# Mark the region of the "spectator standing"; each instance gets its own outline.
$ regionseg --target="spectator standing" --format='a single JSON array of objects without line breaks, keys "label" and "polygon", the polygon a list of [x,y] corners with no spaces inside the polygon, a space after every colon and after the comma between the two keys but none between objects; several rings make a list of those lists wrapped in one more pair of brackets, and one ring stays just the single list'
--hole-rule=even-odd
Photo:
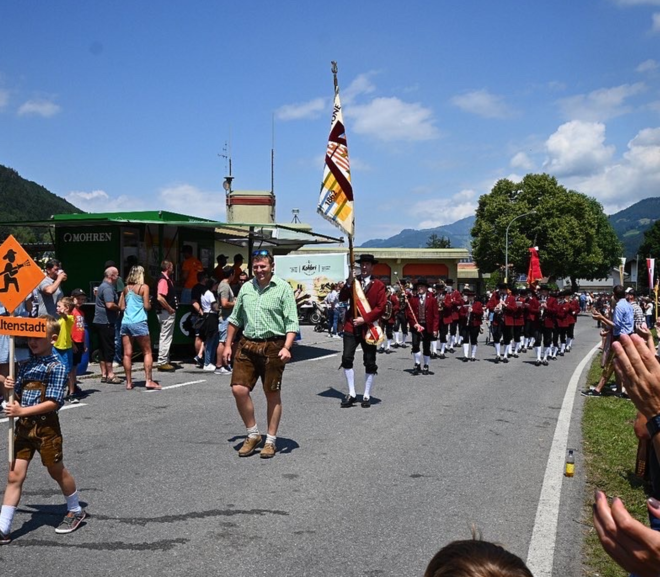
[{"label": "spectator standing", "polygon": [[335,337],[337,335],[338,311],[336,310],[338,302],[338,296],[337,285],[333,283],[332,289],[325,298],[324,302],[326,306],[326,311],[328,323],[328,329],[331,337]]},{"label": "spectator standing", "polygon": [[645,321],[645,317],[644,313],[642,309],[638,303],[636,297],[636,292],[631,287],[626,290],[626,299],[630,304],[633,308],[635,329],[641,328]]},{"label": "spectator standing", "polygon": [[217,366],[215,374],[230,374],[231,370],[229,366],[223,366],[223,357],[225,345],[227,339],[229,319],[235,304],[235,296],[231,288],[231,285],[234,279],[235,272],[233,268],[228,266],[224,271],[227,276],[219,283],[218,288],[219,319],[218,330],[218,341],[216,359]]},{"label": "spectator standing", "polygon": [[215,280],[219,282],[223,280],[224,276],[224,268],[226,267],[228,258],[225,254],[221,254],[216,257],[217,266],[213,269],[213,276]]},{"label": "spectator standing", "polygon": [[72,312],[74,319],[72,330],[73,358],[73,368],[70,376],[69,387],[69,395],[72,397],[71,402],[78,400],[84,394],[77,383],[77,370],[82,361],[83,355],[87,350],[85,334],[86,332],[86,323],[82,307],[85,303],[87,298],[85,292],[81,289],[77,288],[72,291],[71,295],[74,305]]},{"label": "spectator standing", "polygon": [[[115,351],[113,359],[113,368],[117,368],[122,366],[122,360],[123,354],[122,341],[120,333],[122,312],[120,310],[117,321],[115,324],[115,334],[114,339],[115,347]],[[118,276],[114,286],[118,296],[124,290],[125,286],[124,282],[121,276]],[[104,270],[110,267],[118,268],[114,260],[107,260],[104,266]],[[133,260],[134,256],[130,259]]]},{"label": "spectator standing", "polygon": [[191,315],[191,320],[192,330],[195,336],[195,340],[194,344],[195,354],[194,361],[197,368],[203,368],[204,356],[204,342],[201,333],[201,322],[203,318],[203,313],[201,303],[202,295],[207,291],[207,285],[199,280],[201,274],[203,279],[207,278],[206,273],[197,273],[198,282],[193,288],[191,294],[191,304],[192,308]]},{"label": "spectator standing", "polygon": [[623,285],[616,285],[613,289],[613,296],[616,303],[612,317],[613,327],[612,332],[614,340],[618,340],[621,334],[631,335],[635,329],[634,325],[635,321],[633,308],[626,298],[626,293]]},{"label": "spectator standing", "polygon": [[299,328],[297,309],[291,285],[273,274],[273,257],[267,250],[257,250],[252,257],[252,268],[255,278],[244,285],[238,295],[234,309],[229,318],[228,332],[223,357],[223,364],[228,366],[233,354],[233,339],[237,329],[243,328],[244,332],[234,357],[231,385],[239,413],[247,430],[247,438],[238,453],[240,457],[247,457],[253,454],[262,440],[256,421],[251,393],[258,379],[261,378],[266,398],[268,427],[266,441],[260,454],[260,458],[272,458],[276,452],[276,437],[282,412],[280,389],[285,365],[291,358],[290,351]]},{"label": "spectator standing", "polygon": [[218,311],[217,300],[214,293],[211,289],[211,285],[208,276],[205,271],[198,274],[199,282],[204,285],[205,289],[200,299],[200,304],[204,321],[200,336],[204,341],[204,359],[203,370],[208,371],[216,371],[216,358],[218,331]]},{"label": "spectator standing", "polygon": [[651,329],[653,326],[654,302],[648,297],[645,301],[644,312],[646,319],[647,328]]},{"label": "spectator standing", "polygon": [[245,276],[245,280],[247,280],[247,272],[243,270],[244,259],[242,254],[238,253],[233,256],[233,263],[232,267],[234,271],[234,280],[231,286],[232,290],[236,296],[239,292],[242,285],[241,281],[243,273]]},{"label": "spectator standing", "polygon": [[119,307],[117,303],[117,294],[115,288],[115,284],[119,275],[116,267],[110,267],[105,270],[103,281],[97,290],[93,323],[99,337],[100,353],[101,382],[116,384],[121,383],[120,379],[114,375],[113,362],[115,350],[115,326],[118,320]]},{"label": "spectator standing", "polygon": [[173,270],[173,262],[164,259],[161,264],[161,274],[158,283],[157,290],[158,316],[160,324],[160,332],[157,367],[159,371],[172,372],[176,369],[170,362],[170,350],[172,343],[175,325],[177,302],[175,288],[171,277]]},{"label": "spectator standing", "polygon": [[149,288],[144,282],[144,270],[141,265],[132,267],[126,280],[126,285],[119,298],[119,309],[124,312],[121,323],[121,332],[123,344],[123,365],[125,370],[127,391],[133,389],[132,372],[132,354],[133,350],[132,339],[136,341],[142,350],[145,375],[145,389],[158,390],[162,388],[152,377],[153,361],[150,336],[147,321],[147,313],[151,307]]},{"label": "spectator standing", "polygon": [[74,305],[72,297],[64,297],[57,303],[58,323],[60,326],[59,334],[53,349],[53,354],[59,357],[61,363],[65,366],[67,374],[68,392],[64,400],[70,402],[74,400],[72,394],[75,389],[75,385],[71,388],[71,384],[73,365],[73,349],[72,332],[75,321],[73,314]]},{"label": "spectator standing", "polygon": [[34,296],[35,316],[39,316],[47,314],[57,318],[57,303],[64,295],[61,284],[67,280],[67,275],[61,268],[60,260],[52,259],[45,264],[46,276],[33,293]]},{"label": "spectator standing", "polygon": [[197,258],[193,256],[193,248],[189,245],[184,245],[182,248],[183,262],[181,266],[183,287],[181,298],[181,304],[191,304],[192,293],[192,289],[197,283],[197,274],[205,269],[202,264]]}]

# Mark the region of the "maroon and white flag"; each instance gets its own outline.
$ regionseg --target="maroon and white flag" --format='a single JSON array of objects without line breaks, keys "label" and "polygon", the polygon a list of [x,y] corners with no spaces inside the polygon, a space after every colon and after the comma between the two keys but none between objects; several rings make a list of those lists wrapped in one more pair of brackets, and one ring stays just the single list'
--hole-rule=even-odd
[{"label": "maroon and white flag", "polygon": [[653,288],[654,284],[654,277],[655,259],[653,258],[648,258],[646,259],[648,274],[649,281],[648,286]]}]

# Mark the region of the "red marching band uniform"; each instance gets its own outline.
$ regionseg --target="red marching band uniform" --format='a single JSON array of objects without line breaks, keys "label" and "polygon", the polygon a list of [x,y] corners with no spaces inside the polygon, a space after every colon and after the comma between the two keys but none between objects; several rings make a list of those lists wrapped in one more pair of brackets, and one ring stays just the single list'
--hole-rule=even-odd
[{"label": "red marching band uniform", "polygon": [[[429,373],[429,366],[431,354],[431,342],[435,337],[439,330],[440,317],[439,319],[438,303],[434,295],[427,290],[424,295],[416,294],[412,295],[409,299],[410,307],[407,308],[406,313],[408,321],[412,329],[412,353],[414,354],[415,364],[413,371],[414,375],[421,373],[425,375]],[[418,279],[417,286],[423,284],[428,288],[427,280],[423,279]],[[424,329],[421,332],[417,330],[416,326],[420,326]],[[423,370],[421,366],[422,356],[423,354],[424,365]],[[422,346],[422,352],[420,352],[420,343]]]}]

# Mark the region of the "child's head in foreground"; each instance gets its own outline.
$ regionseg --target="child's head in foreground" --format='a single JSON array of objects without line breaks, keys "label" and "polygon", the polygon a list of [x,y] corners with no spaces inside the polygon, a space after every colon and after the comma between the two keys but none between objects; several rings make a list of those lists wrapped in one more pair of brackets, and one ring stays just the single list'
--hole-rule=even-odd
[{"label": "child's head in foreground", "polygon": [[424,577],[534,577],[523,561],[517,556],[507,551],[499,545],[474,538],[469,540],[455,541],[442,548],[431,560],[425,572]]},{"label": "child's head in foreground", "polygon": [[47,356],[52,354],[52,348],[57,340],[60,332],[60,325],[57,319],[49,315],[40,315],[39,319],[46,323],[46,337],[27,337],[28,346],[34,356]]}]

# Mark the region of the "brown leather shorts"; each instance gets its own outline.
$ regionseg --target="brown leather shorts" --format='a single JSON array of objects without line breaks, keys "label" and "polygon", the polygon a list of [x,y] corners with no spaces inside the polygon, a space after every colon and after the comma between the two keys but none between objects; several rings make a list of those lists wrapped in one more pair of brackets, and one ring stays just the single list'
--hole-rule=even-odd
[{"label": "brown leather shorts", "polygon": [[54,412],[43,415],[39,415],[32,417],[23,417],[19,418],[15,428],[14,443],[14,457],[18,459],[29,461],[33,458],[35,451],[40,454],[43,465],[47,467],[61,462],[63,458],[63,442],[58,415]]},{"label": "brown leather shorts", "polygon": [[262,342],[252,341],[242,337],[239,342],[237,352],[234,356],[234,360],[232,372],[231,386],[240,385],[253,389],[258,379],[261,378],[265,392],[275,392],[280,390],[285,363],[279,358],[278,354],[285,344],[285,338]]}]

